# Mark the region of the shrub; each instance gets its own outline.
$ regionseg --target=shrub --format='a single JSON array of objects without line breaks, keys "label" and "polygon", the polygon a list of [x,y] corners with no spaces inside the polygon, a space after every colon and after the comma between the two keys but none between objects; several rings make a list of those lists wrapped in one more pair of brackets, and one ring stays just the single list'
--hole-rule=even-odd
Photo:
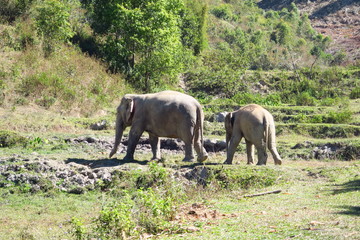
[{"label": "shrub", "polygon": [[212,177],[219,183],[222,188],[229,189],[235,189],[242,188],[240,189],[259,188],[267,187],[273,185],[274,185],[279,175],[278,171],[271,169],[257,169],[246,167],[240,171],[228,168],[219,170],[214,169],[212,173]]},{"label": "shrub", "polygon": [[360,87],[356,87],[353,89],[352,90],[350,94],[350,99],[355,99],[360,98]]},{"label": "shrub", "polygon": [[132,216],[132,210],[134,206],[134,202],[127,193],[124,197],[117,202],[114,202],[108,205],[104,206],[99,215],[94,221],[95,225],[94,232],[96,236],[102,239],[127,239],[127,237],[133,234],[134,229],[136,225],[135,221]]},{"label": "shrub", "polygon": [[303,106],[315,106],[316,104],[316,99],[307,92],[303,92],[296,96],[296,105]]},{"label": "shrub", "polygon": [[0,130],[0,147],[9,147],[17,145],[24,145],[27,143],[27,139],[17,133],[13,132]]},{"label": "shrub", "polygon": [[229,21],[238,19],[237,18],[236,15],[235,16],[232,12],[232,6],[228,4],[222,4],[218,6],[213,8],[211,11],[212,14],[218,18],[225,20],[229,20]]},{"label": "shrub", "polygon": [[0,0],[0,23],[3,19],[3,21],[11,22],[15,21],[16,18],[28,10],[34,0]]},{"label": "shrub", "polygon": [[338,112],[333,111],[329,112],[326,117],[326,122],[329,123],[339,124],[340,123],[345,123],[349,122],[352,118],[352,112],[347,110]]},{"label": "shrub", "polygon": [[249,104],[253,103],[261,105],[266,105],[275,106],[281,104],[281,99],[280,95],[276,94],[270,94],[265,96],[259,95],[261,94],[243,93],[238,93],[231,99],[238,104],[242,105]]}]

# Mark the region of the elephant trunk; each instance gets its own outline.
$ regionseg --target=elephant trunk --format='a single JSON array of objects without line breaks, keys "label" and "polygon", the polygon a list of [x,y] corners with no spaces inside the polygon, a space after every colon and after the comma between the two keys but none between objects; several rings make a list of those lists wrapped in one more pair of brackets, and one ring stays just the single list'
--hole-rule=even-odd
[{"label": "elephant trunk", "polygon": [[123,121],[119,112],[117,114],[116,126],[115,143],[113,149],[112,149],[110,154],[109,157],[110,158],[116,153],[119,145],[121,141],[124,129],[124,125]]}]

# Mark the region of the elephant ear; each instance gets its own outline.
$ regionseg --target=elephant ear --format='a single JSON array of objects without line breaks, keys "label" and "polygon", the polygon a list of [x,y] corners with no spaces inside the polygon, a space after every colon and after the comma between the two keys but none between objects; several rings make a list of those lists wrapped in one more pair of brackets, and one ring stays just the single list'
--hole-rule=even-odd
[{"label": "elephant ear", "polygon": [[126,104],[126,122],[130,122],[130,120],[131,120],[134,108],[134,104],[133,99],[129,98],[127,98],[126,100],[125,98]]}]

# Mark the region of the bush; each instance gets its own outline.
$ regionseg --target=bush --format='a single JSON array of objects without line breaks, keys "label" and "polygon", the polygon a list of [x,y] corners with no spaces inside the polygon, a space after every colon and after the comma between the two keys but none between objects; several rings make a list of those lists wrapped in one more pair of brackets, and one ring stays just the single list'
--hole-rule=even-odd
[{"label": "bush", "polygon": [[329,112],[326,117],[326,123],[335,123],[333,124],[345,123],[349,122],[352,118],[352,112],[347,110],[338,112],[333,111]]},{"label": "bush", "polygon": [[232,96],[232,100],[238,104],[242,105],[249,104],[253,103],[261,105],[275,106],[281,104],[281,99],[280,95],[276,94],[271,94],[264,96],[260,95],[262,94],[241,93],[237,93],[233,98]]},{"label": "bush", "polygon": [[100,215],[94,221],[95,225],[94,232],[97,237],[103,239],[127,239],[127,236],[133,235],[133,232],[136,225],[134,218],[133,220],[132,211],[134,206],[134,202],[127,193],[120,201],[109,204],[103,207],[104,208],[100,211]]},{"label": "bush", "polygon": [[235,170],[230,168],[224,169],[219,170],[215,169],[212,172],[212,177],[219,183],[222,188],[229,189],[237,189],[262,188],[274,185],[279,176],[279,172],[275,170],[267,168],[268,169],[256,169],[249,167],[244,167],[239,173],[239,169]]},{"label": "bush", "polygon": [[355,99],[360,98],[360,87],[356,87],[353,89],[352,90],[350,94],[350,99]]},{"label": "bush", "polygon": [[2,21],[11,22],[15,21],[16,18],[27,11],[30,7],[33,1],[34,0],[0,0],[0,22]]},{"label": "bush", "polygon": [[222,4],[218,6],[213,8],[211,11],[212,14],[218,18],[225,20],[229,20],[229,21],[238,19],[237,18],[236,15],[235,16],[232,12],[232,6],[228,4]]},{"label": "bush", "polygon": [[296,96],[296,105],[303,106],[315,106],[316,104],[316,99],[307,92],[303,92]]},{"label": "bush", "polygon": [[11,147],[17,145],[24,145],[27,143],[27,139],[17,133],[13,132],[0,130],[0,147]]}]

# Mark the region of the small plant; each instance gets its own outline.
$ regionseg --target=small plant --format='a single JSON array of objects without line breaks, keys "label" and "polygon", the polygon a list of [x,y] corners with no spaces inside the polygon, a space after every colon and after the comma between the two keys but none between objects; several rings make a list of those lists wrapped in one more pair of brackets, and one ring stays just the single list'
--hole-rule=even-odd
[{"label": "small plant", "polygon": [[86,230],[84,226],[83,221],[78,218],[74,217],[72,217],[70,222],[72,226],[73,229],[72,234],[75,238],[75,239],[80,240],[87,239],[86,234]]},{"label": "small plant", "polygon": [[174,212],[174,206],[175,200],[170,197],[172,196],[167,196],[163,194],[158,192],[151,188],[145,190],[139,189],[136,194],[135,199],[139,207],[138,218],[140,226],[144,227],[146,232],[157,233],[164,229],[168,221],[173,218]]},{"label": "small plant", "polygon": [[94,222],[95,225],[94,232],[96,236],[102,239],[127,239],[127,236],[130,236],[134,234],[136,224],[134,218],[133,220],[132,211],[134,207],[134,202],[131,198],[129,194],[127,194],[117,202],[114,202],[108,205],[104,206],[100,213],[99,217],[96,218]]},{"label": "small plant", "polygon": [[33,149],[38,149],[42,147],[40,146],[42,146],[47,142],[46,140],[39,137],[36,137],[31,140],[30,139],[26,145],[26,147]]}]

